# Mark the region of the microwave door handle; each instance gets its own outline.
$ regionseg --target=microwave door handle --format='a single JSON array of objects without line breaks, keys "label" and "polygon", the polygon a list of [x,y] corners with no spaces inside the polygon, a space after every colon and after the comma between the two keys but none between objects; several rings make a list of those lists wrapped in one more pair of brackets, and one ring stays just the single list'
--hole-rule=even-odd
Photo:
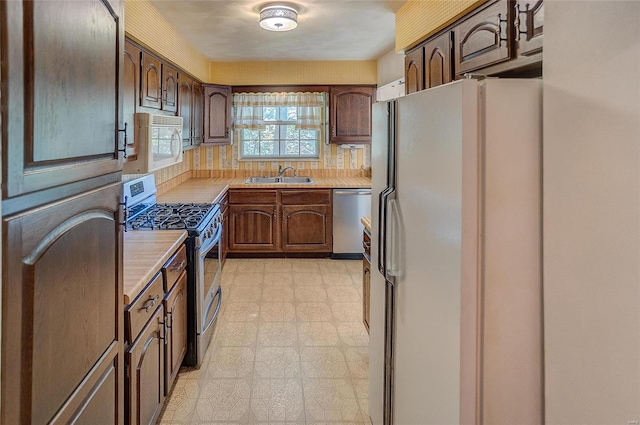
[{"label": "microwave door handle", "polygon": [[179,130],[178,129],[174,129],[174,131],[172,135],[172,139],[170,147],[171,149],[171,154],[172,158],[176,158],[176,147],[180,148],[180,146],[176,146],[179,142],[181,145],[181,135]]}]

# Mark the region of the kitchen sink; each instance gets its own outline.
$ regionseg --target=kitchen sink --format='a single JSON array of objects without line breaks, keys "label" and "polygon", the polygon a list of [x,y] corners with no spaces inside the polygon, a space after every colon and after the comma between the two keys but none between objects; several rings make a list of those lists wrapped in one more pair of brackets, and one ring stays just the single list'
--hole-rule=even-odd
[{"label": "kitchen sink", "polygon": [[245,184],[313,184],[316,182],[310,177],[249,177],[245,182]]}]

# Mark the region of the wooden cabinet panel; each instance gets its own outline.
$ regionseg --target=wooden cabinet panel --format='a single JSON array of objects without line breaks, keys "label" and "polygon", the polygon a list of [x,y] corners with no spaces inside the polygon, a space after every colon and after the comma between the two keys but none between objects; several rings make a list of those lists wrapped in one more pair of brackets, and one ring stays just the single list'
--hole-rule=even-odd
[{"label": "wooden cabinet panel", "polygon": [[325,205],[331,204],[332,196],[332,190],[319,190],[315,189],[313,190],[281,190],[281,203],[284,205],[326,204]]},{"label": "wooden cabinet panel", "polygon": [[425,88],[432,88],[452,81],[452,33],[448,31],[426,43],[423,48],[425,57]]},{"label": "wooden cabinet panel", "polygon": [[186,247],[183,244],[172,257],[167,262],[162,268],[162,273],[164,277],[164,291],[169,292],[176,283],[182,272],[186,269],[187,263]]},{"label": "wooden cabinet panel", "polygon": [[3,4],[2,86],[3,109],[2,132],[3,170],[5,177],[2,187],[4,199],[116,172],[121,169],[117,151],[118,137],[120,87],[124,39],[120,14],[120,3],[116,1],[109,7],[108,3],[98,0],[79,2],[53,2],[13,1]]},{"label": "wooden cabinet panel", "polygon": [[331,206],[323,205],[306,205],[294,206],[288,205],[282,207],[282,249],[285,251],[300,251],[331,252],[332,248],[332,213]]},{"label": "wooden cabinet panel", "polygon": [[122,124],[127,124],[127,157],[125,161],[137,159],[139,148],[135,136],[135,123],[134,119],[138,104],[140,85],[140,68],[141,50],[129,42],[125,42],[124,58],[123,65],[123,78],[122,91],[123,103]]},{"label": "wooden cabinet panel", "polygon": [[148,323],[133,344],[127,351],[126,356],[128,368],[127,403],[128,425],[151,425],[155,423],[161,411],[165,399],[164,380],[164,371],[165,367],[164,356],[164,309],[161,303]]},{"label": "wooden cabinet panel", "polygon": [[370,263],[365,256],[363,258],[363,298],[362,296],[363,304],[363,323],[368,333],[369,332],[370,314]]},{"label": "wooden cabinet panel", "polygon": [[165,297],[165,306],[167,326],[167,330],[165,350],[165,360],[166,364],[165,373],[165,395],[167,395],[171,389],[185,355],[187,347],[187,311],[186,292],[187,278],[186,273],[184,271],[173,288]]},{"label": "wooden cabinet panel", "polygon": [[491,5],[478,11],[460,24],[455,29],[455,45],[456,71],[458,75],[501,62],[509,60],[512,56],[513,37],[511,35],[511,23],[513,19],[513,9],[508,6],[509,2],[505,0],[499,0]]},{"label": "wooden cabinet panel", "polygon": [[424,89],[424,50],[423,45],[413,50],[405,55],[405,91],[407,95]]},{"label": "wooden cabinet panel", "polygon": [[515,10],[516,36],[516,40],[518,44],[518,55],[527,56],[542,52],[543,40],[544,7],[543,0],[534,1],[532,0],[516,0]]},{"label": "wooden cabinet panel", "polygon": [[178,90],[178,115],[182,117],[183,121],[182,137],[183,141],[183,146],[187,147],[191,145],[191,139],[193,130],[192,127],[192,111],[193,101],[192,97],[193,91],[193,81],[182,74],[179,75]]},{"label": "wooden cabinet panel", "polygon": [[276,251],[279,247],[278,235],[280,230],[278,225],[276,205],[232,205],[229,206],[229,219],[230,223],[229,246],[230,251]]},{"label": "wooden cabinet panel", "polygon": [[193,85],[192,100],[193,98],[192,109],[192,124],[191,145],[196,146],[200,145],[203,141],[204,127],[204,89],[201,83],[194,81]]},{"label": "wooden cabinet panel", "polygon": [[126,339],[130,344],[141,331],[152,315],[159,304],[161,304],[164,296],[163,283],[163,277],[162,273],[158,272],[147,286],[125,310],[125,329]]},{"label": "wooden cabinet panel", "polygon": [[222,223],[223,229],[221,247],[221,259],[223,266],[229,251],[229,235],[230,231],[229,224],[230,223],[229,219],[228,196],[226,194],[221,202],[222,218]]},{"label": "wooden cabinet panel", "polygon": [[142,54],[141,87],[141,106],[158,109],[161,109],[162,105],[162,70],[160,60],[143,51]]},{"label": "wooden cabinet panel", "polygon": [[3,340],[12,342],[2,345],[2,405],[3,423],[65,423],[82,409],[101,410],[118,424],[123,422],[123,376],[122,236],[118,208],[121,187],[119,183],[69,198],[63,201],[3,219],[4,241],[11,249],[3,250],[2,330]]},{"label": "wooden cabinet panel", "polygon": [[204,127],[205,133],[203,143],[218,145],[230,144],[231,140],[232,110],[232,96],[231,87],[226,86],[208,85],[204,85],[204,107],[205,123]]},{"label": "wooden cabinet panel", "polygon": [[232,190],[228,192],[229,204],[261,204],[276,205],[277,201],[277,190]]},{"label": "wooden cabinet panel", "polygon": [[330,96],[330,103],[329,107],[330,111],[330,143],[371,143],[371,108],[375,95],[375,88],[371,87],[357,86],[351,87],[333,86],[329,88]]},{"label": "wooden cabinet panel", "polygon": [[177,112],[178,104],[178,73],[176,69],[162,62],[162,104],[161,109],[168,112]]}]

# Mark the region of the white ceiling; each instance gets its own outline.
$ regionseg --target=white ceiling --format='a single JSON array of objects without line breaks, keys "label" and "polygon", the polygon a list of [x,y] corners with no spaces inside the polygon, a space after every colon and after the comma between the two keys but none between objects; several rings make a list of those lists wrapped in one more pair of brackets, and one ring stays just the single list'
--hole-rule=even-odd
[{"label": "white ceiling", "polygon": [[305,0],[278,3],[292,6],[298,10],[298,28],[287,32],[273,32],[262,29],[259,25],[259,12],[262,6],[275,3],[270,1],[243,0],[239,1],[217,0],[202,1],[182,0],[150,0],[165,18],[199,50],[212,61],[322,60],[374,60],[394,47],[395,31],[395,12],[407,0]]}]

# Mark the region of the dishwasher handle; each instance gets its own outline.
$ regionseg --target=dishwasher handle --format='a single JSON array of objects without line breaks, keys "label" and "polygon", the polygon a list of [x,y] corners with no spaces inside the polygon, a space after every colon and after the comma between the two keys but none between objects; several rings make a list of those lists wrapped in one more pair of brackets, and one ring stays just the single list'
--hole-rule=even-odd
[{"label": "dishwasher handle", "polygon": [[350,191],[346,190],[342,191],[337,191],[337,190],[332,193],[335,195],[347,195],[351,196],[358,195],[371,195],[371,190],[358,190]]}]

